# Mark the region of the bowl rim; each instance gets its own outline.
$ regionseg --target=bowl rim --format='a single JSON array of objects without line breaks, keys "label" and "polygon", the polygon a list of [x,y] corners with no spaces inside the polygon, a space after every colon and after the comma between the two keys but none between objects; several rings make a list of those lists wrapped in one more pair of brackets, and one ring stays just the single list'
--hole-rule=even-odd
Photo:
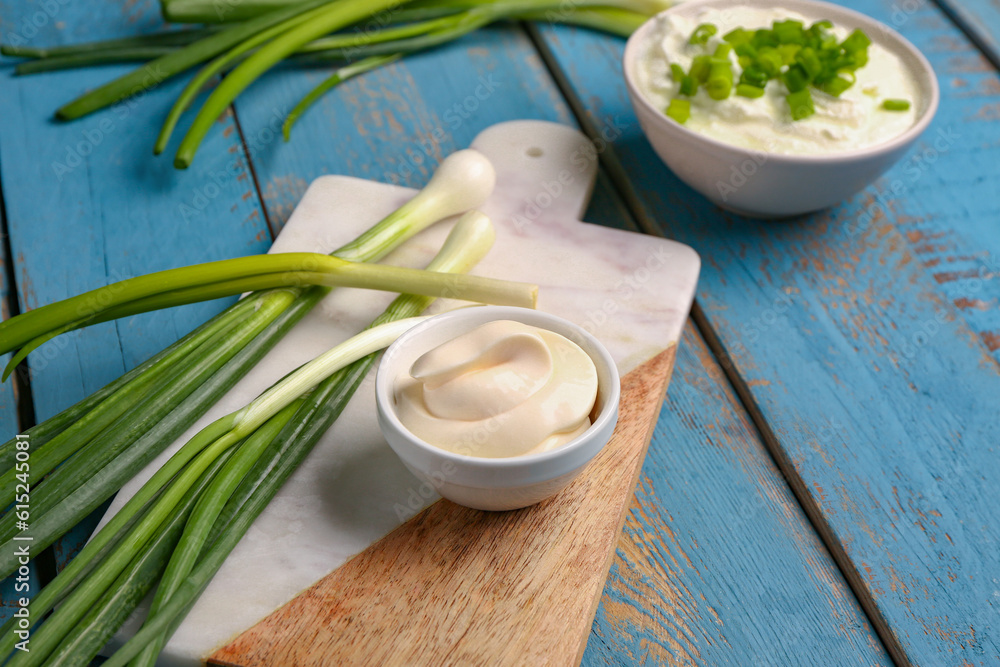
[{"label": "bowl rim", "polygon": [[[940,86],[935,72],[924,54],[893,28],[867,15],[852,9],[820,0],[783,0],[779,3],[754,3],[749,0],[685,0],[649,18],[634,31],[627,41],[622,58],[624,77],[634,103],[638,104],[655,117],[662,127],[680,132],[692,140],[698,140],[716,148],[734,151],[749,155],[766,155],[768,160],[789,165],[804,164],[831,164],[850,163],[860,159],[879,157],[901,149],[917,139],[926,129],[935,116],[940,100]],[[806,13],[829,11],[869,27],[879,38],[869,35],[874,43],[892,43],[908,52],[919,66],[929,85],[929,99],[923,112],[909,129],[889,140],[875,145],[827,155],[793,155],[752,149],[718,140],[690,129],[670,119],[649,101],[633,79],[631,64],[636,60],[639,49],[647,40],[648,34],[664,16],[704,7],[724,7],[733,5],[770,6]]]},{"label": "bowl rim", "polygon": [[[408,443],[428,455],[445,459],[459,465],[489,468],[494,471],[515,470],[544,464],[564,458],[570,458],[591,443],[594,435],[617,423],[621,388],[620,375],[616,364],[609,351],[596,337],[581,326],[569,320],[540,310],[510,306],[487,306],[458,308],[434,315],[406,331],[386,349],[376,371],[375,390],[378,411],[391,425],[393,429],[404,435]],[[584,349],[598,367],[604,366],[611,380],[603,407],[586,431],[567,443],[549,451],[499,458],[481,457],[457,453],[433,445],[419,438],[403,425],[394,408],[393,391],[395,377],[389,378],[390,364],[385,362],[397,351],[442,322],[482,315],[493,315],[479,323],[504,319],[523,321],[519,315],[536,321],[524,323],[566,335],[549,327],[550,323],[586,340],[598,356]],[[608,443],[604,442],[587,460],[591,458]],[[554,476],[565,474],[569,470],[559,470]],[[584,465],[585,461],[572,466]]]}]

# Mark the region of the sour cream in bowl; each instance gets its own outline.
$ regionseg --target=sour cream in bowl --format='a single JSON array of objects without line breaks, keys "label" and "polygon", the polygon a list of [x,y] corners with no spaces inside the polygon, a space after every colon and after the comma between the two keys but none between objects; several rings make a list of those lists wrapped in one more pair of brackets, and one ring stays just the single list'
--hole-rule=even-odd
[{"label": "sour cream in bowl", "polygon": [[435,316],[411,328],[387,349],[377,369],[375,387],[378,423],[388,443],[409,470],[445,498],[470,508],[499,511],[528,507],[551,496],[570,484],[610,440],[619,415],[620,381],[616,365],[607,349],[582,326],[537,310],[496,306],[482,306],[455,310]]},{"label": "sour cream in bowl", "polygon": [[[733,0],[696,0],[680,4],[650,19],[633,34],[625,49],[624,70],[629,94],[640,124],[658,155],[681,180],[724,208],[755,217],[784,217],[826,208],[865,188],[902,157],[929,124],[937,108],[939,93],[935,74],[921,53],[893,30],[871,18],[836,5],[810,0],[791,0],[770,4]],[[703,72],[699,81],[697,59],[713,71],[711,88]],[[789,42],[778,28],[789,28],[799,36]],[[801,34],[823,21],[808,37],[803,47]],[[750,40],[758,29],[763,33],[740,47],[741,39]]]}]

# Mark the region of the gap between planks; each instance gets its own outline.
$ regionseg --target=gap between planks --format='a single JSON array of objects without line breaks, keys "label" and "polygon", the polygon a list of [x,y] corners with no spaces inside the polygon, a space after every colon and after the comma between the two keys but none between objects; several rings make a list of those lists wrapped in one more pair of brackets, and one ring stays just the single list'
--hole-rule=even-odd
[{"label": "gap between planks", "polygon": [[[0,238],[2,242],[0,249],[0,261],[5,269],[0,279],[6,283],[6,289],[1,306],[7,319],[22,313],[17,296],[17,284],[11,243],[7,223],[6,205],[3,194],[2,179],[0,177]],[[10,378],[16,411],[16,417],[18,432],[23,433],[37,423],[31,386],[28,363],[26,358],[15,369]],[[53,546],[45,549],[32,560],[40,583],[43,587],[54,578],[57,572]]]},{"label": "gap between planks", "polygon": [[[735,365],[710,321],[701,308],[697,296],[692,304],[691,317],[758,432],[765,447],[809,521],[840,571],[890,657],[899,667],[911,667],[905,651],[879,610],[875,601],[867,592],[861,574],[839,542],[819,507],[813,500],[805,483],[785,454],[778,439],[768,423],[745,381],[737,371]],[[595,143],[600,139],[599,131],[592,121],[584,104],[574,93],[571,85],[542,36],[532,24],[525,23],[524,28],[583,132]],[[614,154],[614,148],[610,144],[598,157],[617,195],[643,232],[655,236],[664,237],[663,233],[648,215],[638,195],[632,187],[623,167]]]},{"label": "gap between planks", "polygon": [[989,38],[1000,39],[1000,35],[990,35],[986,26],[978,30],[972,22],[973,18],[966,13],[969,9],[962,9],[961,0],[934,0],[934,3],[944,14],[970,41],[996,69],[1000,71],[1000,52],[995,44],[991,42]]},{"label": "gap between planks", "polygon": [[[0,279],[4,281],[7,287],[2,306],[6,319],[20,315],[21,309],[17,298],[16,279],[11,242],[7,224],[6,206],[3,198],[2,181],[0,181],[0,237],[2,237],[2,248],[0,248],[0,262],[4,267],[4,274]],[[29,369],[25,358],[15,369],[10,378],[15,399],[18,427],[21,433],[36,424],[35,413],[31,391]]]},{"label": "gap between planks", "polygon": [[272,219],[268,209],[265,203],[257,172],[251,157],[251,153],[248,146],[243,128],[234,103],[228,107],[232,116],[234,125],[237,131],[239,137],[245,163],[252,180],[257,196],[258,203],[273,242],[280,230],[276,228],[276,224]]}]

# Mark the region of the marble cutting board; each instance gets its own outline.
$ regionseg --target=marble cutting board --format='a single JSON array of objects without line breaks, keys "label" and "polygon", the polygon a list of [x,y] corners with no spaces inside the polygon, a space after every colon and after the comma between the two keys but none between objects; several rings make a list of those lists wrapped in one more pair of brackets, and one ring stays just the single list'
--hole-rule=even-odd
[{"label": "marble cutting board", "polygon": [[[579,659],[672,367],[673,352],[692,301],[701,262],[693,249],[675,242],[579,222],[596,178],[597,163],[588,139],[574,129],[543,121],[512,121],[487,128],[471,145],[489,157],[497,172],[497,188],[483,209],[497,227],[497,244],[474,272],[539,284],[539,308],[581,323],[608,346],[623,376],[622,416],[614,439],[575,483],[553,500],[516,512],[482,513],[441,501],[409,474],[384,441],[376,424],[372,377],[367,379],[342,415],[241,541],[164,650],[162,665],[197,665],[206,660],[227,665],[432,664],[536,660],[570,664]],[[181,444],[210,421],[247,403],[285,373],[363,328],[388,305],[391,295],[359,290],[335,290],[197,424],[119,493],[110,511],[116,511]],[[315,179],[270,250],[329,252],[351,239],[413,195],[410,189],[340,176]],[[384,260],[389,263],[422,268],[434,254],[451,226],[445,222],[423,232]],[[118,644],[136,631],[142,607],[112,644]],[[433,310],[455,306],[442,300]]]}]

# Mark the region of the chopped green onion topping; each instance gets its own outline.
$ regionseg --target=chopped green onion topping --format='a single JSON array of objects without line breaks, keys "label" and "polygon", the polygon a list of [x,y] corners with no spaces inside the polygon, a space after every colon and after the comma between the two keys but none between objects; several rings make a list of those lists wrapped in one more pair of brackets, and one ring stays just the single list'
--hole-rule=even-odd
[{"label": "chopped green onion topping", "polygon": [[841,45],[841,49],[847,52],[852,53],[865,50],[871,45],[871,41],[864,32],[859,29],[855,29],[844,41]]},{"label": "chopped green onion topping", "polygon": [[723,36],[723,40],[735,47],[749,43],[754,34],[740,27],[738,27]]},{"label": "chopped green onion topping", "polygon": [[717,100],[725,99],[729,97],[733,87],[733,73],[730,63],[724,64],[713,64],[711,68],[708,80],[706,83],[706,88],[711,98]]},{"label": "chopped green onion topping", "polygon": [[804,44],[806,40],[805,33],[802,22],[793,20],[788,20],[780,22],[774,22],[773,27],[773,33],[779,44]]},{"label": "chopped green onion topping", "polygon": [[846,90],[852,86],[854,82],[851,80],[841,76],[836,77],[823,83],[819,88],[831,96],[838,97]]},{"label": "chopped green onion topping", "polygon": [[[735,92],[738,96],[754,99],[762,97],[769,82],[777,79],[787,90],[786,97],[793,120],[800,120],[815,114],[812,93],[813,88],[837,98],[856,83],[854,72],[868,62],[868,48],[872,42],[863,31],[855,29],[840,43],[832,30],[834,25],[828,20],[817,21],[807,28],[800,20],[773,21],[772,27],[753,30],[737,27],[722,36],[722,42],[709,52],[708,40],[718,32],[717,26],[709,23],[700,24],[689,37],[689,44],[705,46],[705,53],[694,56],[686,76],[680,66],[671,64],[671,77],[680,84],[680,95],[692,98],[703,85],[711,99],[724,100]],[[884,100],[882,107],[893,112],[907,110],[910,103],[905,100]],[[677,114],[687,119],[690,113],[690,103],[685,100],[685,106],[675,108]],[[739,70],[734,69],[732,54],[736,54]]]},{"label": "chopped green onion topping", "polygon": [[795,44],[783,44],[776,48],[782,60],[782,64],[789,65],[794,61],[798,51],[802,48],[801,45]]},{"label": "chopped green onion topping", "polygon": [[789,94],[786,98],[791,114],[793,120],[800,120],[809,117],[815,113],[812,97],[808,88]]},{"label": "chopped green onion topping", "polygon": [[710,56],[706,55],[701,55],[694,58],[690,69],[689,74],[697,83],[701,84],[707,82],[710,71],[712,65]]},{"label": "chopped green onion topping", "polygon": [[691,106],[689,100],[679,99],[676,98],[671,100],[666,110],[666,115],[678,122],[683,125],[690,117]]},{"label": "chopped green onion topping", "polygon": [[762,88],[766,87],[769,78],[766,72],[756,64],[744,69],[741,75],[740,83],[745,83]]},{"label": "chopped green onion topping", "polygon": [[885,99],[882,104],[882,109],[889,111],[905,111],[910,109],[911,104],[908,100],[898,99]]},{"label": "chopped green onion topping", "polygon": [[681,83],[680,90],[680,94],[688,97],[693,96],[697,93],[698,83],[696,79],[689,75],[685,75]]},{"label": "chopped green onion topping", "polygon": [[718,31],[717,26],[709,23],[704,23],[696,27],[689,39],[689,44],[706,44],[710,37],[714,36]]},{"label": "chopped green onion topping", "polygon": [[742,83],[736,87],[736,95],[749,98],[761,98],[764,94],[764,88],[759,87],[748,84]]},{"label": "chopped green onion topping", "polygon": [[801,65],[808,75],[811,81],[815,80],[824,72],[824,66],[816,52],[812,47],[804,47],[796,54],[796,62]]},{"label": "chopped green onion topping", "polygon": [[781,53],[775,47],[765,47],[760,50],[756,59],[756,64],[770,77],[776,76],[780,71],[784,63]]},{"label": "chopped green onion topping", "polygon": [[782,80],[789,92],[794,93],[806,89],[812,79],[801,64],[796,63],[788,68],[788,69],[782,76]]}]

